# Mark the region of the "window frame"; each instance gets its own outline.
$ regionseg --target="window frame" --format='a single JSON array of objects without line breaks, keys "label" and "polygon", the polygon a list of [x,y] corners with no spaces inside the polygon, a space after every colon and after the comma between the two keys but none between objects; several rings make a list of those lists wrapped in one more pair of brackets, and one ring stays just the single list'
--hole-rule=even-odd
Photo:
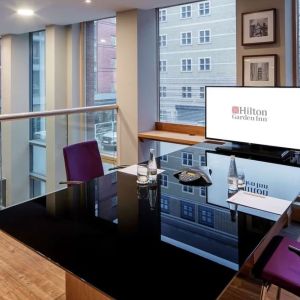
[{"label": "window frame", "polygon": [[[166,59],[161,59],[160,62],[159,69],[160,73],[167,73],[168,69],[168,60]],[[162,62],[165,62],[165,69],[164,71],[161,67]]]},{"label": "window frame", "polygon": [[[198,57],[198,72],[211,72],[212,70],[212,68],[211,57],[206,56],[204,57]],[[204,67],[206,66],[206,59],[209,59],[209,69],[206,69],[206,68],[203,70],[201,70],[201,69],[200,65],[201,67],[200,60],[203,59],[205,60]]]},{"label": "window frame", "polygon": [[[168,35],[166,34],[161,34],[163,35],[159,35],[159,47],[162,48],[166,48],[168,45],[168,40],[167,42],[168,38]],[[165,37],[165,45],[162,45],[161,40],[162,37]]]},{"label": "window frame", "polygon": [[[181,58],[181,72],[184,73],[189,73],[193,72],[193,63],[192,58]],[[185,65],[185,69],[187,70],[184,70],[184,62],[183,64],[184,60],[186,62]],[[190,70],[188,70],[188,68],[190,65]],[[188,61],[190,61],[190,64],[188,64]]]},{"label": "window frame", "polygon": [[160,96],[160,98],[166,98],[167,96],[167,87],[165,86],[160,86],[160,92],[159,90]]},{"label": "window frame", "polygon": [[[205,100],[205,86],[200,86],[199,89],[199,95],[200,99]],[[203,97],[200,95],[203,94]],[[203,89],[203,91],[200,90]]]},{"label": "window frame", "polygon": [[[183,46],[192,46],[193,44],[193,40],[192,31],[187,31],[183,32],[180,32],[180,45]],[[188,37],[187,36],[184,38],[183,37],[184,34],[190,34],[190,43],[184,43],[183,44],[183,40],[187,41],[186,42],[188,41]]]},{"label": "window frame", "polygon": [[[192,4],[184,4],[186,5],[181,5],[180,8],[180,18],[181,20],[190,19],[193,17],[193,13]],[[186,7],[190,7],[190,16],[186,17],[188,16],[183,17],[183,14],[182,9],[184,8],[188,8]],[[187,14],[187,11],[183,12],[186,14]]]},{"label": "window frame", "polygon": [[[211,44],[212,42],[211,33],[211,29],[209,28],[207,29],[202,29],[198,31],[198,44],[200,45]],[[210,41],[206,42],[207,41],[201,42],[200,38],[201,40],[201,32],[204,32],[204,37],[203,37],[205,41],[206,37],[205,32],[209,32],[209,40]]]},{"label": "window frame", "polygon": [[[193,204],[189,202],[185,201],[181,201],[180,204],[180,217],[183,219],[195,222],[196,218],[196,208],[195,204]],[[191,216],[184,214],[184,206],[191,208],[191,210],[192,216]]]},{"label": "window frame", "polygon": [[[193,95],[192,91],[192,87],[190,86],[182,86],[181,89],[181,98],[184,99],[192,99],[192,95]],[[185,88],[185,92],[184,90]]]},{"label": "window frame", "polygon": [[169,177],[167,174],[162,174],[161,177],[161,186],[167,189],[169,184],[168,185]]},{"label": "window frame", "polygon": [[[211,2],[208,0],[206,1],[200,1],[198,4],[198,17],[203,17],[210,16],[211,14]],[[201,4],[205,6],[205,4],[208,4],[209,6],[209,12],[207,15],[205,12],[205,7],[204,7],[203,11],[204,9],[204,13],[202,16],[200,13],[200,9],[201,11],[200,6]]]},{"label": "window frame", "polygon": [[[194,157],[193,153],[189,152],[187,152],[183,151],[185,152],[181,152],[181,162],[182,166],[187,166],[192,167],[193,165],[193,157],[194,159],[193,155]],[[187,164],[184,164],[184,158],[185,160],[184,155],[187,154],[186,160],[187,162]],[[191,155],[191,158],[189,158],[189,155]],[[191,164],[188,163],[191,161]]]},{"label": "window frame", "polygon": [[[159,9],[159,20],[158,18],[159,23],[163,23],[167,22],[167,18],[168,20],[167,15],[167,9],[163,8],[164,9]],[[160,12],[164,12],[166,14],[163,16],[162,17],[160,13]],[[166,19],[164,20],[162,20],[163,17]]]}]

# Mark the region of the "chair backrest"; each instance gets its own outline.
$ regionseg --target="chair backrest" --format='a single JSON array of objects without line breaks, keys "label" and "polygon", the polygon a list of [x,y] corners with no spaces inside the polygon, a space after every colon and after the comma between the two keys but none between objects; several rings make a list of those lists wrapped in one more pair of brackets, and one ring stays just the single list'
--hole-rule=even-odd
[{"label": "chair backrest", "polygon": [[96,141],[88,141],[86,142],[79,143],[64,147],[63,150],[65,165],[67,180],[70,181],[87,181],[100,176],[104,175],[103,167],[101,157],[99,152],[98,145]]}]

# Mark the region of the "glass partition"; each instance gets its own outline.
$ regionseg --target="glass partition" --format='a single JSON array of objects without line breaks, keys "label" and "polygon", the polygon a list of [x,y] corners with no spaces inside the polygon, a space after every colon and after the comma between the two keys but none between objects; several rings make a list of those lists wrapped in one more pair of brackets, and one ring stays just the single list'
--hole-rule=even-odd
[{"label": "glass partition", "polygon": [[0,207],[8,207],[25,201],[66,187],[61,181],[66,181],[65,169],[63,155],[63,148],[68,145],[89,140],[96,140],[98,144],[105,172],[109,172],[109,168],[114,167],[117,157],[117,109],[112,110],[77,113],[65,115],[55,115],[44,117],[30,118],[2,121],[1,124],[1,154],[2,160],[0,174],[2,185],[0,183]]}]

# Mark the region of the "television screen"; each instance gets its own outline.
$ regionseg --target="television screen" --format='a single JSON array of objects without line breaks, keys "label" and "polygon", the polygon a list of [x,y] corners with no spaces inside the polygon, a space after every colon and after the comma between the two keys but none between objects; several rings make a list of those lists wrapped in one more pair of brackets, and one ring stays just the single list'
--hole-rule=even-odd
[{"label": "television screen", "polygon": [[293,149],[300,149],[300,139],[298,136],[300,104],[300,88],[264,87],[206,87],[206,138],[271,146]]}]

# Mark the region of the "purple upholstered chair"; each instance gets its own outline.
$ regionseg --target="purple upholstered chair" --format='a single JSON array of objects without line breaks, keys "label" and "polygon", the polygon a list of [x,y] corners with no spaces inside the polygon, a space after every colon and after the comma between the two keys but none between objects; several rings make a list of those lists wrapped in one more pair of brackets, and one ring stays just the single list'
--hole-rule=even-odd
[{"label": "purple upholstered chair", "polygon": [[66,184],[72,184],[89,181],[94,178],[104,175],[103,167],[101,157],[99,152],[98,145],[96,141],[86,141],[88,142],[83,142],[64,147],[63,150],[65,165],[67,180]]},{"label": "purple upholstered chair", "polygon": [[300,242],[294,241],[284,237],[280,242],[273,253],[264,266],[262,270],[261,277],[265,283],[262,290],[261,298],[264,298],[266,291],[267,286],[271,284],[278,286],[277,299],[279,299],[280,295],[280,289],[282,288],[300,297]]}]

